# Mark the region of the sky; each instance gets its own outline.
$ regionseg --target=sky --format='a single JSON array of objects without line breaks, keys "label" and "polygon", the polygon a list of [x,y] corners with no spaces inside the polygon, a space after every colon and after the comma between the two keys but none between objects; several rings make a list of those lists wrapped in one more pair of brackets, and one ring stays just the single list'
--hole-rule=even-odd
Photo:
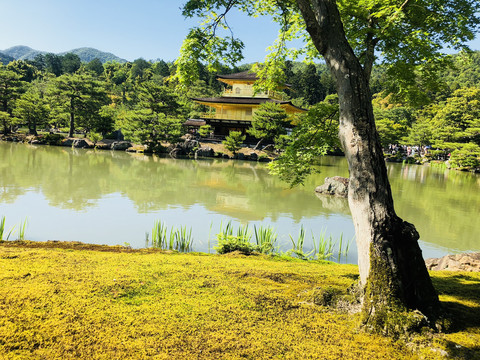
[{"label": "sky", "polygon": [[[183,40],[191,27],[197,25],[197,19],[185,19],[181,14],[180,6],[187,0],[0,0],[0,51],[18,45],[25,45],[37,50],[56,53],[63,52],[82,47],[92,47],[102,51],[109,52],[130,61],[140,58],[147,60],[161,59],[167,61],[172,61],[177,57]],[[236,35],[245,42],[243,63],[250,63],[263,60],[266,54],[266,48],[272,44],[278,33],[278,26],[268,18],[259,18],[253,19],[237,12],[230,14],[228,20]],[[476,39],[470,45],[473,50],[480,50],[480,40]]]},{"label": "sky", "polygon": [[[102,51],[110,52],[129,61],[141,58],[148,60],[162,59],[166,61],[171,61],[178,57],[181,45],[190,28],[198,24],[196,19],[186,19],[182,16],[180,8],[185,1],[181,0],[26,0],[0,0],[0,51],[18,45],[25,45],[37,50],[55,53],[63,52],[82,47],[92,47]],[[244,51],[245,63],[262,61],[266,54],[265,50],[277,36],[278,26],[268,18],[258,19],[251,19],[236,12],[229,17],[229,23],[235,32],[235,36],[241,38],[246,45]]]}]

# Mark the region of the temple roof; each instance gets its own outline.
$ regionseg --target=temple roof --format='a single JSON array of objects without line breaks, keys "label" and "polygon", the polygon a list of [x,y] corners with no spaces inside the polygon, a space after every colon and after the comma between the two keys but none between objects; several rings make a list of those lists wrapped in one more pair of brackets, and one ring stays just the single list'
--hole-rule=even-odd
[{"label": "temple roof", "polygon": [[201,126],[206,125],[206,121],[202,119],[187,119],[189,120],[185,121],[184,125],[189,126]]},{"label": "temple roof", "polygon": [[244,71],[238,73],[222,75],[217,75],[217,79],[226,79],[245,80],[250,80],[255,81],[257,78],[257,74],[249,71]]},{"label": "temple roof", "polygon": [[266,102],[273,102],[281,105],[285,105],[290,106],[300,111],[306,111],[306,109],[301,108],[294,105],[289,101],[283,101],[267,98],[260,98],[238,97],[215,97],[213,98],[192,98],[192,100],[199,102],[210,103],[227,104],[250,105],[259,105]]}]

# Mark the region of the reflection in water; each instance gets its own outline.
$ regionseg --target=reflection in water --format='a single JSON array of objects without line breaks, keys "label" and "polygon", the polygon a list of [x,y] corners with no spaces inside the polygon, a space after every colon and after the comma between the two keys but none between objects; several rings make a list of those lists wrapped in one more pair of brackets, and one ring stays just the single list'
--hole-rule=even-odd
[{"label": "reflection in water", "polygon": [[[7,221],[18,223],[28,215],[29,220],[28,237],[34,240],[60,239],[113,244],[128,243],[136,247],[144,246],[145,232],[151,229],[155,220],[162,220],[170,226],[186,225],[194,229],[196,250],[208,251],[209,233],[211,241],[221,222],[231,219],[244,224],[270,224],[277,229],[283,249],[290,247],[288,234],[296,235],[301,224],[318,236],[324,228],[337,239],[341,234],[348,239],[353,238],[353,229],[346,200],[337,198],[317,197],[312,190],[327,176],[348,176],[344,158],[323,158],[320,173],[309,178],[303,188],[291,189],[270,175],[263,164],[222,160],[179,160],[118,152],[84,150],[43,146],[37,147],[8,143],[0,143],[0,215],[6,215]],[[477,236],[480,226],[476,221],[480,202],[479,177],[471,174],[445,171],[424,166],[389,164],[388,169],[398,213],[402,218],[415,224],[425,245],[426,256],[436,256],[453,250],[464,251],[480,249]],[[354,250],[348,261],[355,261]]]}]

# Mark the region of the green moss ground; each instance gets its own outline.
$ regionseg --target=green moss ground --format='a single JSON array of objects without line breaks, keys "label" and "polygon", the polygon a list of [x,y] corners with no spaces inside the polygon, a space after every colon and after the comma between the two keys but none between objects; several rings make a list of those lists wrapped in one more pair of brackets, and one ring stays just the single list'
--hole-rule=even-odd
[{"label": "green moss ground", "polygon": [[65,244],[0,242],[0,359],[270,359],[442,359],[444,354],[463,359],[480,359],[480,274],[439,272],[432,273],[434,283],[441,295],[441,299],[454,322],[448,333],[419,335],[407,342],[364,333],[358,330],[358,316],[341,313],[313,303],[320,289],[334,289],[344,293],[357,277],[357,266],[313,262],[289,261],[261,256],[186,254],[171,254],[154,251],[128,251],[124,249]]}]

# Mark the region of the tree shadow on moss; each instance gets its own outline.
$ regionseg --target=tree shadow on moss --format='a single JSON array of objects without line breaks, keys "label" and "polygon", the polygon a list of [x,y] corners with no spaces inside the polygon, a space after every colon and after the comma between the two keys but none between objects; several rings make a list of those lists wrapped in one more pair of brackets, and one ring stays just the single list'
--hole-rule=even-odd
[{"label": "tree shadow on moss", "polygon": [[[433,277],[432,281],[439,295],[447,295],[455,298],[459,301],[442,301],[442,305],[447,326],[445,330],[446,333],[454,333],[464,331],[471,332],[469,331],[477,332],[480,327],[480,277],[466,274],[453,273],[447,277]],[[480,345],[465,347],[453,342],[447,341],[447,348],[450,356],[457,359],[480,359]],[[461,302],[466,301],[474,304],[469,305]]]},{"label": "tree shadow on moss", "polygon": [[480,359],[480,346],[474,346],[469,348],[467,347],[460,346],[457,344],[453,342],[448,341],[447,344],[447,351],[448,353],[450,358],[461,360],[469,360]]}]

